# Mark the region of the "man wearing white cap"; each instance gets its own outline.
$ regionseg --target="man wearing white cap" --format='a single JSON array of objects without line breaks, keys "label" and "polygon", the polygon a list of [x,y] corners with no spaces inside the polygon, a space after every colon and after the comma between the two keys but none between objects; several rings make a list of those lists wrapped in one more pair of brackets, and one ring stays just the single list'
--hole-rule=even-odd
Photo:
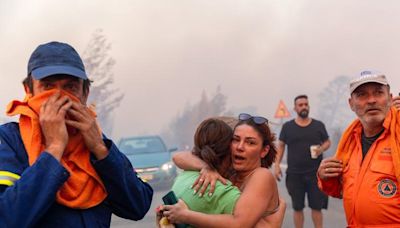
[{"label": "man wearing white cap", "polygon": [[319,186],[322,191],[334,197],[343,198],[343,202],[347,221],[349,227],[399,227],[400,221],[400,209],[399,205],[400,197],[399,191],[400,175],[400,113],[392,104],[399,106],[399,98],[392,100],[389,83],[384,75],[378,72],[364,71],[360,76],[350,82],[350,92],[349,105],[358,118],[352,122],[343,134],[334,157],[325,159],[321,163],[318,170]]}]

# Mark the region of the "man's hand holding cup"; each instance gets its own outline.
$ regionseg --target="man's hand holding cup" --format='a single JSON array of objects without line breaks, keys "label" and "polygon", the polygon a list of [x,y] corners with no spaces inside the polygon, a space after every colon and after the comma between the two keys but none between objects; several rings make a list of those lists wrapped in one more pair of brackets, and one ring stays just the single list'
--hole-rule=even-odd
[{"label": "man's hand holding cup", "polygon": [[313,159],[317,159],[320,154],[322,153],[321,148],[321,146],[319,145],[312,145],[310,146],[310,150],[311,158]]}]

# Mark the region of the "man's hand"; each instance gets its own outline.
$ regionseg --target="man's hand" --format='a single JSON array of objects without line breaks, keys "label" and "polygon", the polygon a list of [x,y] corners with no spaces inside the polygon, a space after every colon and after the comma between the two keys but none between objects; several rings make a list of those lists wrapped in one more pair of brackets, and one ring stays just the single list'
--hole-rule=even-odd
[{"label": "man's hand", "polygon": [[282,173],[281,169],[280,164],[282,160],[286,145],[284,141],[279,140],[277,144],[277,152],[276,159],[274,165],[274,170],[275,178],[278,180],[276,181],[280,181],[282,177]]},{"label": "man's hand", "polygon": [[316,149],[316,151],[318,156],[322,154],[324,151],[321,145],[319,145]]},{"label": "man's hand", "polygon": [[275,163],[274,166],[275,174],[275,178],[279,181],[281,180],[282,176],[282,172],[279,164]]},{"label": "man's hand", "polygon": [[397,96],[393,97],[392,104],[397,110],[400,110],[400,94],[399,92],[399,96]]},{"label": "man's hand", "polygon": [[59,91],[53,95],[46,101],[42,105],[40,109],[39,119],[42,132],[45,142],[45,150],[52,155],[53,155],[59,162],[68,143],[68,134],[65,121],[65,115],[72,105],[72,102],[69,97],[65,96],[61,96]]},{"label": "man's hand", "polygon": [[343,166],[342,161],[332,157],[333,158],[327,158],[323,160],[322,161],[318,169],[318,176],[323,180],[325,180],[332,177],[337,177],[341,175],[343,170]]},{"label": "man's hand", "polygon": [[66,124],[79,130],[82,135],[85,142],[87,148],[95,155],[98,160],[105,158],[108,154],[108,150],[106,146],[103,141],[102,137],[101,132],[97,124],[95,117],[93,117],[88,108],[82,104],[76,102],[72,102],[72,107],[68,110],[68,114],[74,118],[72,119],[65,120]]}]

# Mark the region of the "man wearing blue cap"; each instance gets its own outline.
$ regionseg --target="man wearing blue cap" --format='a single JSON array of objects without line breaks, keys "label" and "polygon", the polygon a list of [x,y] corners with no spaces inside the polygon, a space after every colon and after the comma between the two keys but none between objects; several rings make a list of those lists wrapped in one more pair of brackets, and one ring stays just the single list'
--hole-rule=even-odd
[{"label": "man wearing blue cap", "polygon": [[153,191],[149,185],[138,178],[130,162],[118,149],[113,142],[105,137],[97,123],[94,111],[87,107],[86,103],[89,93],[90,81],[87,76],[80,56],[70,45],[58,42],[50,42],[37,47],[29,59],[27,76],[23,82],[27,97],[22,101],[12,101],[6,110],[10,116],[19,115],[19,123],[11,122],[0,126],[0,227],[109,227],[112,213],[124,218],[135,220],[142,219],[150,207]]}]

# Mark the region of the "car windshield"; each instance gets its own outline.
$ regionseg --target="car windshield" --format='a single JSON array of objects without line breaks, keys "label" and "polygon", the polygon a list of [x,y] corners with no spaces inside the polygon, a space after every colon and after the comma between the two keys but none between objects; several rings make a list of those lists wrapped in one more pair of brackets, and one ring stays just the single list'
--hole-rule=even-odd
[{"label": "car windshield", "polygon": [[153,153],[166,152],[166,149],[164,143],[157,137],[151,137],[147,138],[135,138],[125,139],[121,142],[120,146],[120,150],[126,154],[129,155],[134,154]]}]

